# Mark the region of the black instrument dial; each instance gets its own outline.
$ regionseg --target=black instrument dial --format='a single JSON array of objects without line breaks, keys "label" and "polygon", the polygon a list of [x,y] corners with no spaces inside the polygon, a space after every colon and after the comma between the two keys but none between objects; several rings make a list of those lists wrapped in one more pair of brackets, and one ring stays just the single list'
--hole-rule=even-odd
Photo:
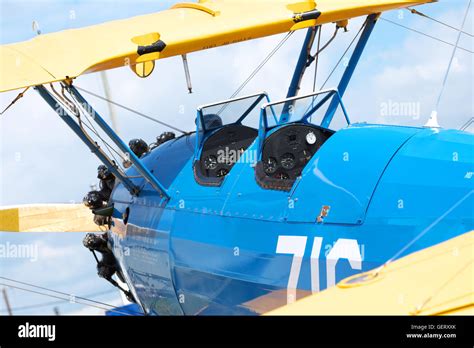
[{"label": "black instrument dial", "polygon": [[296,163],[294,155],[290,153],[285,153],[281,158],[281,165],[284,169],[289,170],[293,169],[295,167]]},{"label": "black instrument dial", "polygon": [[213,170],[217,168],[217,166],[218,162],[216,157],[212,155],[211,155],[207,157],[204,162],[204,167],[208,170]]},{"label": "black instrument dial", "polygon": [[275,158],[271,157],[265,161],[264,166],[265,173],[270,175],[275,173],[277,169],[277,162]]},{"label": "black instrument dial", "polygon": [[229,171],[226,169],[222,168],[218,170],[216,176],[219,177],[223,177],[227,175]]},{"label": "black instrument dial", "polygon": [[303,170],[326,140],[334,134],[334,131],[310,124],[301,123],[287,124],[266,137],[262,151],[261,161],[256,165],[256,177],[259,185],[265,188],[289,191],[297,178],[301,175]]}]

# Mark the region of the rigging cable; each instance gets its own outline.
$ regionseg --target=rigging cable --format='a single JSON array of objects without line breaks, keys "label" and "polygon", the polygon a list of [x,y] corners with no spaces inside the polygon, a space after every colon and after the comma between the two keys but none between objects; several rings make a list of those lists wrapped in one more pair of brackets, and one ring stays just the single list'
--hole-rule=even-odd
[{"label": "rigging cable", "polygon": [[[111,308],[108,308],[98,305],[83,302],[75,300],[74,302],[71,301],[72,298],[78,299],[71,294],[67,295],[70,297],[66,298],[60,296],[49,294],[38,291],[33,290],[14,285],[4,283],[0,283],[0,285],[32,293],[58,299],[72,303],[79,304],[96,308],[106,311],[110,311],[124,315],[132,315],[132,314],[118,310],[116,306],[105,304]],[[84,300],[88,301],[97,302],[95,301],[86,299]]]},{"label": "rigging cable", "polygon": [[79,115],[79,121],[81,126],[83,125],[85,126],[93,133],[105,144],[106,148],[111,156],[115,162],[116,165],[118,166],[120,163],[113,154],[112,151],[116,153],[120,158],[123,162],[125,160],[125,156],[114,148],[114,147],[101,137],[101,136],[91,121],[86,114],[84,107],[77,99],[76,100],[72,94],[71,95],[71,96],[80,107],[83,111],[84,116],[84,120],[88,123],[87,124],[81,122],[81,118]]},{"label": "rigging cable", "polygon": [[[322,24],[319,28],[318,33],[318,37],[316,50],[317,54],[315,54],[315,65],[313,81],[313,94],[316,90],[317,76],[318,72],[319,60],[319,53],[321,52],[320,47],[321,40]],[[313,96],[311,106],[312,107],[314,106],[314,102],[317,96]],[[312,122],[312,114],[309,119],[310,122]]]},{"label": "rigging cable", "polygon": [[[52,88],[53,93],[52,97],[56,100],[57,104],[63,106],[61,107],[67,106],[66,107],[72,114],[78,118],[79,125],[86,136],[90,138],[84,130],[83,127],[84,126],[90,130],[93,133],[105,144],[106,148],[111,156],[114,160],[116,165],[118,165],[117,160],[111,151],[114,151],[118,156],[122,158],[122,155],[118,152],[100,136],[91,123],[92,128],[85,123],[83,123],[80,112],[76,105],[71,101],[66,98],[61,97],[52,84],[50,84],[51,90]],[[85,119],[89,122],[86,116]]]},{"label": "rigging cable", "polygon": [[152,117],[147,115],[128,107],[111,100],[111,99],[106,98],[95,93],[87,90],[76,85],[75,84],[75,88],[88,94],[105,101],[117,106],[123,109],[133,113],[139,116],[164,126],[179,132],[183,134],[189,134],[189,132],[180,129],[169,124]]},{"label": "rigging cable", "polygon": [[292,35],[295,31],[291,31],[286,34],[286,35],[277,45],[267,56],[254,70],[249,76],[237,89],[229,98],[230,99],[231,99],[237,96],[245,87],[255,76],[265,65],[273,56],[283,45]]},{"label": "rigging cable", "polygon": [[374,271],[374,275],[378,275],[385,267],[399,257],[417,241],[426,234],[441,221],[453,211],[470,196],[474,193],[474,190],[472,190],[459,200],[446,211],[442,215],[436,219],[428,226],[417,235],[409,242],[403,247],[393,256],[377,269]]},{"label": "rigging cable", "polygon": [[[418,30],[408,27],[391,20],[382,17],[379,18],[385,21],[398,26],[414,32],[425,36],[432,39],[451,46],[454,47],[455,45],[451,43],[438,38],[422,32]],[[458,47],[458,49],[465,51],[472,54],[474,52],[468,49],[462,47]]]},{"label": "rigging cable", "polygon": [[31,87],[26,87],[24,91],[18,94],[8,106],[1,112],[0,111],[0,115],[2,115],[14,104],[25,95],[23,94]]},{"label": "rigging cable", "polygon": [[312,63],[312,61],[319,57],[319,54],[327,48],[336,37],[338,32],[341,27],[337,26],[332,36],[323,46],[324,47],[319,48],[320,42],[320,34],[321,30],[319,30],[318,41],[318,47],[316,53],[312,56],[310,56],[310,60],[311,59],[308,63],[308,65]]},{"label": "rigging cable", "polygon": [[462,33],[471,37],[474,35],[467,32],[466,32],[455,27],[445,23],[441,21],[427,15],[415,9],[409,8],[405,8],[413,14],[420,15],[418,16],[424,17],[440,24],[444,26],[452,29],[456,31],[460,31]]},{"label": "rigging cable", "polygon": [[474,123],[474,117],[471,117],[467,122],[462,125],[459,129],[463,131],[467,130],[469,127],[470,126]]},{"label": "rigging cable", "polygon": [[[232,99],[236,97],[246,86],[258,73],[265,65],[276,53],[292,35],[295,31],[289,31],[285,36],[265,58],[242,83],[228,99]],[[226,109],[229,103],[225,103],[216,114],[219,115]]]},{"label": "rigging cable", "polygon": [[111,307],[115,307],[115,306],[102,302],[94,300],[88,299],[84,297],[77,296],[59,291],[40,286],[25,282],[17,280],[2,276],[0,276],[0,279],[6,280],[12,282],[24,285],[42,290],[43,290],[51,292],[70,297],[74,296],[74,298],[79,299],[86,301],[92,302],[98,304]]},{"label": "rigging cable", "polygon": [[[57,301],[53,301],[45,302],[17,307],[12,308],[12,311],[15,312],[21,311],[38,308],[44,307],[48,307],[62,304],[66,301],[64,300],[61,300]],[[85,296],[85,297],[90,298],[97,297],[111,293],[115,293],[118,292],[114,289],[110,289],[112,290],[109,290],[93,293],[86,295]],[[5,312],[5,310],[0,310],[1,311]]]},{"label": "rigging cable", "polygon": [[[366,19],[360,28],[347,47],[329,74],[325,81],[322,85],[319,90],[322,90],[330,79],[344,58],[356,40],[359,36],[366,25],[367,23],[367,19]],[[305,116],[310,109],[311,111],[311,109],[318,97],[319,96],[313,96],[312,102],[308,106],[304,113]]]},{"label": "rigging cable", "polygon": [[360,35],[367,23],[367,19],[366,19],[354,37],[337,62],[333,68],[325,81],[320,88],[321,91],[325,86],[336,70],[350,49],[356,40]]},{"label": "rigging cable", "polygon": [[321,37],[322,27],[321,25],[318,32],[317,51],[318,53],[315,58],[315,66],[313,84],[313,92],[315,92],[316,88],[317,78],[319,62],[319,57],[320,47]]},{"label": "rigging cable", "polygon": [[472,0],[469,0],[469,1],[461,26],[460,30],[459,30],[455,46],[452,52],[448,66],[443,81],[440,92],[438,98],[436,102],[435,108],[429,121],[428,122],[432,121],[433,125],[437,126],[437,112],[438,112],[441,99],[444,92],[448,77],[451,70],[451,66],[455,56],[456,50],[457,50],[461,35],[468,15]]}]

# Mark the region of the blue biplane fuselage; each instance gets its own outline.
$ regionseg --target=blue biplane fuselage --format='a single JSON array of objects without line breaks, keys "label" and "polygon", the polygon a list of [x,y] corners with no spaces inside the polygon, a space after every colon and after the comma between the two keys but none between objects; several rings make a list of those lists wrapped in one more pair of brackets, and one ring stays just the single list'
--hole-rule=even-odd
[{"label": "blue biplane fuselage", "polygon": [[[203,186],[197,182],[193,174],[195,147],[195,134],[183,136],[162,145],[144,157],[143,162],[166,188],[170,196],[169,201],[163,199],[142,179],[136,179],[143,187],[139,197],[133,196],[119,183],[111,196],[115,211],[110,235],[114,245],[114,252],[137,299],[149,314],[259,314],[325,288],[352,274],[373,269],[394,256],[399,257],[441,242],[474,228],[473,216],[472,177],[474,158],[472,135],[461,131],[423,128],[359,124],[347,127],[333,134],[312,158],[289,192],[265,189],[257,184],[253,165],[237,162],[219,187]],[[259,145],[256,140],[246,151],[256,151]],[[132,167],[128,174],[135,174]],[[125,225],[123,215],[128,217]]]},{"label": "blue biplane fuselage", "polygon": [[[165,143],[138,159],[71,84],[64,86],[124,153],[129,153],[133,165],[124,175],[84,133],[71,116],[62,109],[61,117],[118,179],[108,204],[113,207],[112,226],[109,234],[115,255],[133,294],[148,314],[259,314],[330,286],[350,275],[372,269],[390,260],[433,245],[474,229],[473,208],[474,143],[472,134],[463,131],[363,124],[351,124],[341,100],[379,15],[372,14],[367,17],[362,32],[337,89],[322,91],[307,96],[305,109],[293,108],[302,101],[296,96],[305,70],[311,62],[308,55],[320,25],[309,29],[285,101],[261,105],[259,124],[252,129],[240,127],[253,109],[267,96],[261,93],[242,114],[235,114],[229,102],[210,104],[198,110],[196,131]],[[259,161],[240,161],[215,171],[216,160],[207,155],[210,143],[221,146],[240,131],[246,143],[233,141],[242,158],[253,158]],[[276,168],[272,157],[262,158],[282,146],[281,139],[288,141],[290,150],[299,147],[298,171],[294,171],[295,159],[282,152],[278,166],[289,171],[265,176]],[[345,115],[346,125],[335,133],[331,123],[339,105]],[[41,85],[37,90],[53,109],[58,109],[56,101]],[[322,115],[319,109],[328,100],[330,104],[320,123],[312,123],[313,116]],[[301,129],[310,130],[305,138],[293,140]],[[210,168],[211,177],[200,177],[202,167]],[[223,129],[232,129],[218,139],[214,134]],[[227,110],[234,118],[230,123],[223,116]],[[317,96],[327,94],[316,104]],[[284,127],[293,127],[290,133]]]}]

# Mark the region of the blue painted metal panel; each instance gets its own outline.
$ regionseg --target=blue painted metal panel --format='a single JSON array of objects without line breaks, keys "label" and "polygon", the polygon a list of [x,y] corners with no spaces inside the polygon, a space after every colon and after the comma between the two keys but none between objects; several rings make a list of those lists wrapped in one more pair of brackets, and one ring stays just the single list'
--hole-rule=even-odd
[{"label": "blue painted metal panel", "polygon": [[323,206],[330,206],[330,211],[323,223],[361,224],[364,220],[366,210],[373,192],[385,168],[398,149],[412,136],[420,130],[416,128],[383,126],[375,125],[353,125],[334,134],[319,150],[304,169],[301,178],[296,182],[291,198],[294,204],[287,209],[288,221],[303,222],[315,222],[320,213]]},{"label": "blue painted metal panel", "polygon": [[[432,224],[434,213],[419,206],[429,201],[441,211],[468,189],[468,169],[472,167],[472,135],[450,131],[437,133],[431,130],[400,127],[356,125],[337,133],[316,153],[320,163],[309,163],[293,195],[300,193],[305,197],[296,202],[299,211],[309,212],[299,220],[285,221],[282,211],[290,218],[298,217],[288,210],[288,193],[261,189],[255,182],[253,168],[248,164],[237,162],[221,188],[205,187],[196,184],[192,173],[191,158],[182,166],[177,166],[169,173],[174,177],[168,189],[178,195],[165,206],[154,191],[146,186],[143,191],[151,194],[133,199],[131,204],[117,204],[117,210],[123,212],[126,206],[131,208],[130,222],[125,235],[120,237],[120,228],[114,227],[113,239],[119,245],[115,251],[137,296],[151,314],[199,314],[203,315],[242,314],[259,314],[286,303],[288,281],[293,255],[277,253],[278,238],[283,235],[307,237],[306,245],[299,275],[297,299],[312,293],[312,279],[318,278],[321,290],[328,286],[328,254],[340,239],[356,240],[362,258],[361,267],[354,269],[347,259],[339,260],[334,269],[336,282],[350,275],[376,267],[395,255],[400,257],[473,229],[472,214],[466,207],[460,206],[453,210],[454,218],[446,216],[428,233],[411,245],[410,241],[415,239]],[[360,204],[360,210],[368,213],[363,224],[332,223],[316,224],[312,221],[305,221],[306,216],[313,216],[314,201],[321,190],[337,189],[324,181],[305,186],[305,182],[311,183],[311,173],[317,167],[329,179],[352,194]],[[415,193],[427,198],[417,200],[417,212],[399,217],[389,208],[390,194],[397,191]],[[318,269],[311,269],[312,244],[315,237],[323,238]],[[342,216],[336,208],[336,218],[355,219],[349,215],[354,206],[348,205]],[[438,187],[449,186],[443,193],[443,201],[433,199]],[[421,178],[432,171],[436,172],[436,180],[426,182]],[[458,160],[455,164],[448,161],[457,148]],[[416,174],[420,169],[416,164],[426,162],[427,169]],[[346,150],[349,155],[349,163],[341,163]],[[184,199],[186,208],[179,208],[179,199]],[[465,172],[466,179],[461,180],[456,176]],[[407,210],[415,208],[409,198]],[[467,197],[465,204],[472,204],[472,197]],[[118,198],[120,189],[120,185],[113,194]],[[447,178],[453,182],[447,185],[442,178]],[[256,212],[264,216],[245,216]],[[129,250],[129,256],[123,256],[123,250]],[[336,203],[346,198],[341,195]],[[255,142],[248,150],[256,148]],[[347,199],[347,204],[355,203]]]},{"label": "blue painted metal panel", "polygon": [[139,316],[143,315],[143,311],[141,310],[140,306],[134,303],[133,303],[131,304],[130,304],[115,308],[114,310],[107,310],[105,313],[106,316],[115,316],[132,315]]},{"label": "blue painted metal panel", "polygon": [[[474,165],[473,136],[469,133],[451,130],[425,129],[409,140],[396,155],[384,173],[371,201],[367,214],[367,219],[374,221],[387,221],[387,225],[396,226],[422,226],[422,231],[426,229],[424,238],[431,244],[439,243],[461,233],[474,229],[474,185],[473,181]],[[420,223],[421,216],[425,222]]]},{"label": "blue painted metal panel", "polygon": [[[342,259],[336,264],[335,277],[336,282],[348,276],[377,267],[404,247],[407,241],[415,237],[419,229],[413,226],[398,226],[394,228],[387,227],[385,221],[365,226],[317,225],[304,223],[294,224],[214,216],[197,216],[193,213],[178,212],[172,234],[172,248],[175,262],[174,267],[176,292],[185,296],[186,300],[182,307],[185,314],[258,314],[286,304],[288,280],[292,261],[292,255],[276,253],[278,237],[283,235],[302,236],[307,237],[305,252],[299,276],[297,298],[303,297],[311,293],[312,278],[317,276],[321,289],[327,288],[327,256],[336,242],[342,238],[357,240],[362,258],[361,269],[353,269],[347,260]],[[311,271],[311,247],[314,237],[323,237],[318,269]],[[426,239],[417,245],[417,249],[427,247],[431,241]],[[199,228],[206,224],[206,228]]]},{"label": "blue painted metal panel", "polygon": [[[170,212],[161,208],[148,206],[149,200],[143,200],[128,207],[130,213],[124,233],[120,234],[117,229],[113,235],[115,252],[119,248],[120,263],[128,281],[134,285],[134,293],[139,299],[147,312],[151,314],[172,315],[182,314],[182,310],[175,292],[170,265],[170,251],[169,246],[170,224],[173,219],[169,219]],[[116,226],[120,224],[120,220],[114,219]]]}]

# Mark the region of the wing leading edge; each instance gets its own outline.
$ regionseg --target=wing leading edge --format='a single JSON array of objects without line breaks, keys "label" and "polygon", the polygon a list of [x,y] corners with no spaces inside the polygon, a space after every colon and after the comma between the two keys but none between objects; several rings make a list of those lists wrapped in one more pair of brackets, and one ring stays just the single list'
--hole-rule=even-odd
[{"label": "wing leading edge", "polygon": [[312,0],[271,0],[263,1],[241,0],[200,0],[200,3],[180,3],[165,11],[105,23],[93,26],[40,35],[28,41],[0,46],[0,92],[75,78],[82,74],[105,70],[173,56],[272,35],[388,10],[432,2],[435,0],[353,0],[349,2],[345,0],[320,0],[316,3]]},{"label": "wing leading edge", "polygon": [[34,204],[32,205],[25,205],[0,207],[0,231],[7,232],[100,232],[99,228],[93,221],[93,215],[91,211],[82,204]]}]

